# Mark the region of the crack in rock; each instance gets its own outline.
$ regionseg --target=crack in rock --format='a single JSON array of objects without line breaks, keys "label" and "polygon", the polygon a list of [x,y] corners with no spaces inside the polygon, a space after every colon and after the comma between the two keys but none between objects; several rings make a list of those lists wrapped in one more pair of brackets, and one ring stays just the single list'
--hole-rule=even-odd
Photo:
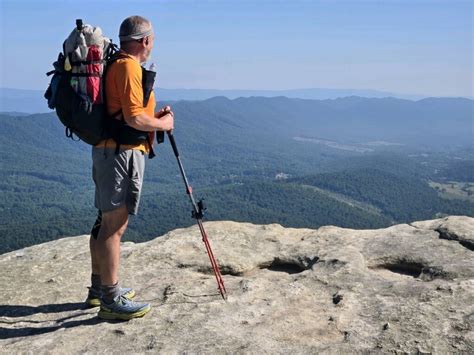
[{"label": "crack in rock", "polygon": [[[319,257],[315,256],[293,256],[289,257],[274,257],[273,259],[266,261],[260,263],[244,270],[231,264],[224,264],[220,266],[221,275],[244,276],[257,270],[261,270],[265,269],[276,272],[283,272],[289,274],[298,274],[311,269],[319,261]],[[199,268],[197,271],[202,273],[209,274],[213,271],[209,268],[205,267],[203,268]]]},{"label": "crack in rock", "polygon": [[443,227],[439,227],[434,230],[439,234],[439,238],[442,239],[456,241],[464,247],[471,251],[474,251],[474,241],[460,239],[458,235],[451,233],[448,229]]},{"label": "crack in rock", "polygon": [[258,268],[262,269],[264,268],[271,271],[280,272],[284,272],[290,274],[295,274],[303,272],[312,268],[313,265],[316,264],[319,259],[318,257],[300,257],[295,260],[286,260],[282,259],[278,258],[274,258],[270,265],[263,265]]},{"label": "crack in rock", "polygon": [[442,268],[425,265],[423,263],[411,261],[403,260],[396,260],[392,261],[383,263],[370,267],[373,269],[384,269],[396,274],[408,276],[419,279],[423,281],[431,281],[440,278],[445,279],[449,279],[449,275]]}]

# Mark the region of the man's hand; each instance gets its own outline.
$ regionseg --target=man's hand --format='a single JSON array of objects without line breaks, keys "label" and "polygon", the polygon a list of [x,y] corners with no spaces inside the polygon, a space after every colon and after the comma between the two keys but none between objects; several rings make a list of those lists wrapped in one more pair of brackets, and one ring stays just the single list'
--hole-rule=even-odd
[{"label": "man's hand", "polygon": [[161,109],[155,113],[155,118],[158,118],[160,121],[161,130],[164,131],[172,131],[174,128],[174,114],[171,110],[171,106],[166,106]]},{"label": "man's hand", "polygon": [[160,124],[161,122],[160,126],[161,126],[159,130],[166,131],[172,131],[174,128],[174,117],[172,113],[168,113],[160,118],[159,117]]},{"label": "man's hand", "polygon": [[174,117],[174,113],[171,111],[171,107],[169,106],[165,106],[155,113],[155,118],[160,118],[167,114],[167,113],[171,113]]},{"label": "man's hand", "polygon": [[171,110],[171,106],[166,106],[154,114],[154,116],[149,116],[143,112],[136,116],[124,119],[128,125],[138,130],[149,132],[157,130],[160,131],[170,131],[174,129],[174,114]]}]

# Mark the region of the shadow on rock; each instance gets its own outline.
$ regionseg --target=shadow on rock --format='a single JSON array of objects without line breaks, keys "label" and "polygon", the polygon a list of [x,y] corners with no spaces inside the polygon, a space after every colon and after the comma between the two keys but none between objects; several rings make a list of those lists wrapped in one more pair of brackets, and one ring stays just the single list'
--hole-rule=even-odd
[{"label": "shadow on rock", "polygon": [[[0,321],[0,323],[7,324],[11,324],[32,323],[36,324],[47,323],[53,323],[54,325],[31,327],[5,328],[0,327],[0,339],[5,339],[29,336],[52,332],[62,328],[68,328],[86,325],[96,325],[99,321],[95,314],[92,318],[77,320],[71,320],[71,319],[84,316],[90,312],[75,312],[59,319],[40,320],[24,319]],[[78,303],[49,304],[37,306],[11,305],[0,305],[0,317],[16,318],[32,316],[37,314],[41,314],[69,312],[81,310],[88,310],[84,302]]]},{"label": "shadow on rock", "polygon": [[79,326],[92,325],[97,325],[100,321],[95,315],[94,317],[82,320],[77,320],[65,322],[59,325],[42,327],[33,327],[13,328],[15,329],[8,328],[4,328],[0,327],[0,339],[6,339],[22,337],[38,335],[56,331],[62,328],[70,328]]},{"label": "shadow on rock", "polygon": [[28,316],[41,313],[55,313],[71,311],[83,309],[87,309],[84,302],[74,303],[50,304],[37,306],[9,305],[0,305],[0,317],[21,317]]}]

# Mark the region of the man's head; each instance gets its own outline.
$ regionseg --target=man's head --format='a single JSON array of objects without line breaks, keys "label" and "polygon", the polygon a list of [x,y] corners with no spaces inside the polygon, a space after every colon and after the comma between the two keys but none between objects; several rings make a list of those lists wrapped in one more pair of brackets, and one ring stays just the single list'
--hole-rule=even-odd
[{"label": "man's head", "polygon": [[140,62],[147,61],[153,48],[154,36],[153,29],[150,21],[143,17],[139,16],[130,16],[123,21],[120,27],[119,36],[121,49],[130,54],[138,58]]}]

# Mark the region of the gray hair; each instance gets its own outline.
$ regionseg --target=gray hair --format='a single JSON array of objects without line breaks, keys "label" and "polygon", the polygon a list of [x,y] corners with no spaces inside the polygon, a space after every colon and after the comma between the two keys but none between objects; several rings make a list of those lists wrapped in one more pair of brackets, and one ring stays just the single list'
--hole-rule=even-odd
[{"label": "gray hair", "polygon": [[123,21],[120,26],[119,35],[120,43],[129,41],[138,40],[147,36],[152,35],[153,31],[150,20],[140,16],[130,16]]}]

